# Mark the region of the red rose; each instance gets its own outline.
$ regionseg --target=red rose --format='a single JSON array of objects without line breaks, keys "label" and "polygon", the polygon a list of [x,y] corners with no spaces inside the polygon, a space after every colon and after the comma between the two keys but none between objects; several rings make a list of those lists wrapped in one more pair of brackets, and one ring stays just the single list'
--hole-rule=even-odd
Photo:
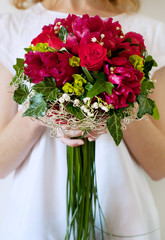
[{"label": "red rose", "polygon": [[54,29],[52,25],[48,26],[44,28],[43,29],[42,33],[38,35],[35,39],[32,40],[31,44],[36,45],[38,43],[48,43],[49,46],[55,48],[56,50],[60,50],[62,41],[57,37],[56,36],[54,32]]},{"label": "red rose", "polygon": [[107,61],[107,49],[106,49],[99,44],[97,43],[90,43],[86,45],[79,48],[79,56],[81,60],[81,65],[82,67],[86,67],[89,71],[98,71],[103,65],[103,63],[106,59]]}]

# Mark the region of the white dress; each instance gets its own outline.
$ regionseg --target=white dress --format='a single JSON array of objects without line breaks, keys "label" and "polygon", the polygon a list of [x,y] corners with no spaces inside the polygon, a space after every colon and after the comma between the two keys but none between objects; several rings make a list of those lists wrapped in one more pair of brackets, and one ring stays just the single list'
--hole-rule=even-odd
[{"label": "white dress", "polygon": [[[65,198],[66,184],[66,146],[57,139],[49,136],[49,130],[46,130],[22,164],[15,172],[13,179],[12,188],[8,210],[4,224],[0,229],[0,240],[63,240],[65,235],[66,227],[66,202]],[[159,220],[154,202],[149,188],[142,170],[131,157],[123,141],[117,148],[110,135],[107,134],[100,137],[96,142],[96,161],[98,188],[99,196],[102,208],[110,231],[114,234],[126,236],[142,234],[150,232],[159,227]],[[0,14],[0,60],[8,70],[14,74],[12,67],[16,58],[24,56],[24,48],[29,46],[32,39],[40,33],[42,26],[54,22],[55,17],[65,17],[67,14],[46,10],[40,2],[26,11],[20,11],[16,14]],[[161,68],[165,62],[165,50],[164,46],[165,32],[165,26],[164,24],[137,14],[127,16],[126,14],[122,14],[113,18],[119,20],[123,27],[124,32],[133,31],[139,32],[144,36],[148,51],[153,55]],[[160,240],[160,234],[158,229],[154,233],[139,237],[133,237],[128,239],[137,240]],[[120,240],[120,237],[113,240]]]}]

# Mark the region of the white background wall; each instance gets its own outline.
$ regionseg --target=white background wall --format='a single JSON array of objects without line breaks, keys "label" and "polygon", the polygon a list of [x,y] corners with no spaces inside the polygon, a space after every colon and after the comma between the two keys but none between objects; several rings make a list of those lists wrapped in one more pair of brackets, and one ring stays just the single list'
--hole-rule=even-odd
[{"label": "white background wall", "polygon": [[[165,238],[165,180],[162,180],[158,182],[154,182],[149,179],[148,180],[157,206],[160,216],[161,224],[162,240],[164,240]],[[146,15],[154,18],[158,20],[163,21],[165,22],[165,0],[141,0],[141,4],[142,4],[140,12]],[[3,220],[3,215],[5,214],[5,210],[6,202],[8,198],[10,190],[11,184],[11,180],[12,176],[9,176],[8,178],[4,180],[0,180],[0,227]],[[8,11],[12,12],[17,10],[12,6],[11,5],[8,0],[0,0],[0,12]]]}]

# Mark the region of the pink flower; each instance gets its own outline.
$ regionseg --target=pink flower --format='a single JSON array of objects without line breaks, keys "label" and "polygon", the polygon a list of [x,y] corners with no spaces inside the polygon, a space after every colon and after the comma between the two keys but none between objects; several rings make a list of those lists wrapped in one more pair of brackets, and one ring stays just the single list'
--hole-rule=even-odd
[{"label": "pink flower", "polygon": [[69,65],[69,60],[72,56],[72,55],[66,52],[62,53],[56,52],[54,53],[50,52],[40,53],[42,52],[37,52],[33,53],[32,51],[25,55],[25,62],[24,62],[27,66],[24,68],[25,72],[25,74],[31,78],[33,83],[38,83],[44,80],[44,77],[53,77],[56,81],[57,88],[63,86],[68,80],[68,82],[72,80],[72,75],[78,72],[78,68],[74,68]]},{"label": "pink flower", "polygon": [[56,24],[59,25],[56,23],[60,23],[63,27],[67,29],[69,33],[72,33],[73,31],[73,23],[77,18],[81,18],[80,17],[74,14],[70,14],[66,17],[68,18],[56,18],[54,23],[54,27]]},{"label": "pink flower", "polygon": [[112,94],[110,95],[106,93],[102,94],[102,98],[109,104],[113,104],[113,105],[116,109],[126,107],[130,104],[128,103],[134,102],[136,99],[136,95],[139,95],[141,91],[141,85],[140,83],[143,77],[143,73],[142,73],[136,69],[134,69],[133,65],[129,63],[126,63],[126,64],[122,66],[118,66],[113,68],[113,72],[109,69],[113,67],[106,64],[104,67],[104,71],[107,76],[107,78],[110,82],[114,84],[114,89],[112,90]]},{"label": "pink flower", "polygon": [[123,32],[122,34],[121,26],[118,21],[114,23],[112,18],[107,18],[103,21],[104,25],[104,29],[102,33],[105,35],[105,36],[102,41],[104,42],[104,47],[113,52],[119,48],[121,48],[123,47],[120,47],[120,42],[121,44],[122,40],[120,37],[121,35],[123,38]]},{"label": "pink flower", "polygon": [[96,71],[100,70],[103,65],[104,61],[107,60],[107,55],[106,57],[107,52],[108,51],[99,44],[97,43],[90,43],[83,47],[80,47],[79,50],[79,56],[81,60],[81,66],[85,67],[90,71]]},{"label": "pink flower", "polygon": [[76,37],[70,33],[69,33],[67,37],[66,43],[62,43],[62,45],[60,46],[64,47],[73,54],[76,55],[78,55],[78,51],[79,45]]},{"label": "pink flower", "polygon": [[110,61],[108,61],[111,65],[120,66],[124,65],[128,62],[127,58],[123,57],[119,57],[121,56],[117,57],[114,57],[108,60]]},{"label": "pink flower", "polygon": [[93,17],[90,17],[89,20],[89,29],[90,33],[97,33],[101,34],[103,32],[104,28],[104,21],[97,15]]},{"label": "pink flower", "polygon": [[86,35],[90,33],[89,26],[89,15],[86,14],[81,17],[76,18],[72,24],[73,29],[73,33],[76,37],[78,41],[78,42]]}]

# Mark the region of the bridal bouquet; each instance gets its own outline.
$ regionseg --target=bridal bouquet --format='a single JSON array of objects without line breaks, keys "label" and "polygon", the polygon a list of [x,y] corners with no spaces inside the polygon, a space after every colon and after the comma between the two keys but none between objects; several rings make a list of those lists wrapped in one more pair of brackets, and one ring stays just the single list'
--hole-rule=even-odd
[{"label": "bridal bouquet", "polygon": [[[58,128],[63,135],[69,130],[76,130],[81,129],[85,134],[94,131],[101,132],[107,127],[117,146],[122,141],[122,130],[128,123],[134,119],[140,119],[147,113],[158,119],[159,115],[155,102],[148,97],[154,87],[154,82],[150,79],[149,72],[156,63],[152,57],[147,53],[143,38],[140,34],[133,32],[123,33],[121,26],[118,22],[113,22],[112,18],[101,19],[99,16],[89,17],[87,14],[82,16],[70,15],[65,19],[56,18],[54,23],[43,27],[42,31],[36,38],[32,40],[30,47],[25,49],[25,59],[18,59],[14,68],[17,72],[10,84],[15,86],[14,99],[18,104],[24,104],[25,110],[23,116],[33,117],[42,121],[52,129],[51,133],[55,136]],[[102,214],[97,193],[97,188],[95,168],[95,142],[89,142],[85,137],[85,145],[75,148],[67,147],[67,154],[68,173],[67,182],[67,229],[65,239],[69,239],[72,237],[77,240],[84,239],[95,239],[96,234],[95,231],[96,206],[99,210],[101,238],[104,239],[104,232],[102,220]]]}]

